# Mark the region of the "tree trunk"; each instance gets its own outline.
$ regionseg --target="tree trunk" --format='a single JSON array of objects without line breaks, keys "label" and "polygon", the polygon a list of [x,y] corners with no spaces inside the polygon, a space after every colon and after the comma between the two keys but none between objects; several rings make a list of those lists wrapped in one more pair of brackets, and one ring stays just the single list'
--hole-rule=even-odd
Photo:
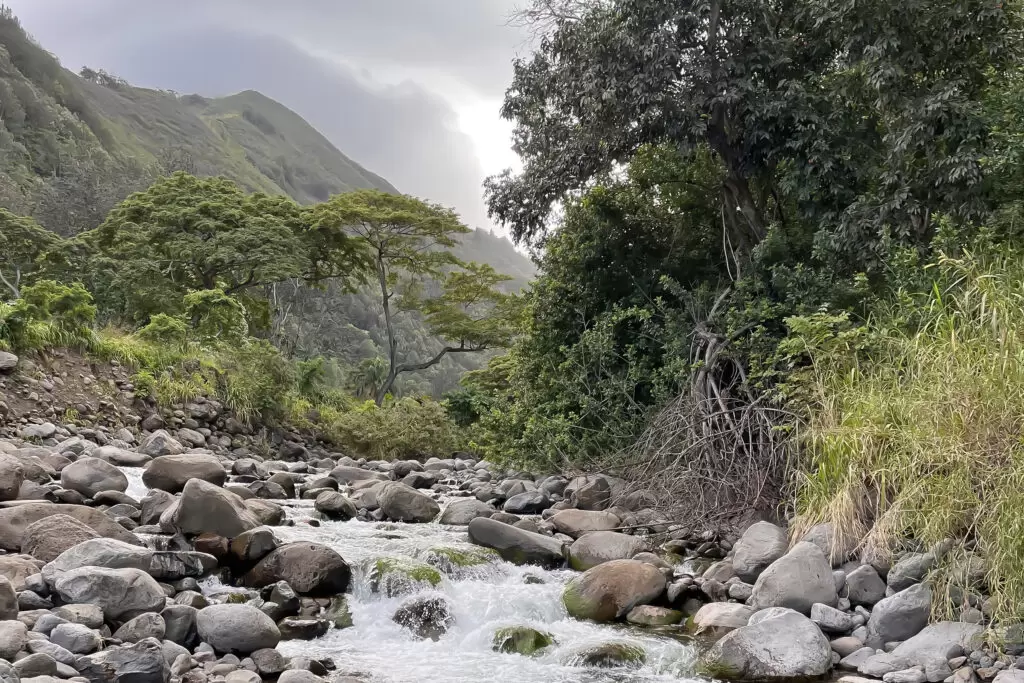
[{"label": "tree trunk", "polygon": [[394,330],[390,307],[391,294],[388,287],[387,278],[387,271],[382,258],[378,254],[377,265],[377,271],[382,297],[382,305],[384,312],[386,329],[388,340],[388,353],[389,369],[387,377],[375,394],[375,403],[380,406],[396,380],[398,372],[397,365],[397,341]]}]

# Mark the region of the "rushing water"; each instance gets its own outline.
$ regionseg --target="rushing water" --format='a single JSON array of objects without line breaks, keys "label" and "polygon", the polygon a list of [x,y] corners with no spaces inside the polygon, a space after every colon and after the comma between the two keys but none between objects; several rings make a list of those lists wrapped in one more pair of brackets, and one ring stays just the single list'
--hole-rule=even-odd
[{"label": "rushing water", "polygon": [[[297,524],[274,529],[283,542],[310,541],[327,545],[343,556],[353,568],[353,586],[349,601],[354,627],[336,630],[314,641],[283,641],[277,648],[288,656],[332,657],[340,674],[357,675],[375,683],[477,683],[488,681],[511,683],[613,683],[693,680],[694,648],[678,640],[623,626],[603,625],[570,619],[561,603],[561,591],[574,572],[517,566],[499,560],[470,570],[458,578],[444,578],[441,584],[412,594],[443,594],[453,609],[454,625],[437,641],[419,640],[390,619],[397,607],[411,595],[390,598],[371,592],[363,568],[365,561],[385,557],[422,560],[424,552],[439,547],[470,549],[465,528],[428,524],[414,524],[323,521],[318,528],[305,523],[314,513],[309,501],[287,501],[288,515]],[[526,625],[553,635],[556,644],[532,657],[492,651],[492,637],[498,627]],[[640,669],[573,666],[579,652],[605,643],[625,643],[643,648],[648,657]],[[128,496],[141,497],[145,492],[140,469],[124,468],[129,480]],[[203,588],[212,593],[223,591],[224,587],[208,580]]]}]

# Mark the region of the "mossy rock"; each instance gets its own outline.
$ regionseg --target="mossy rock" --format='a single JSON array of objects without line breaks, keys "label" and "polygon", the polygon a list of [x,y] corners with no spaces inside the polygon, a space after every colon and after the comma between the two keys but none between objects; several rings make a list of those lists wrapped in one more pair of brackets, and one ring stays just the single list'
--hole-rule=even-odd
[{"label": "mossy rock", "polygon": [[435,587],[441,583],[442,578],[440,572],[435,568],[429,565],[411,560],[392,558],[381,558],[370,561],[367,573],[371,591],[390,597],[411,593],[428,586]]},{"label": "mossy rock", "polygon": [[495,651],[510,654],[518,654],[528,656],[533,655],[555,643],[554,639],[550,634],[525,626],[499,628],[493,636],[492,647]]},{"label": "mossy rock", "polygon": [[427,564],[449,576],[456,577],[466,574],[468,570],[496,562],[501,559],[499,554],[493,549],[481,547],[463,549],[447,546],[440,546],[428,550],[421,556]]},{"label": "mossy rock", "polygon": [[339,595],[331,598],[331,602],[326,611],[324,617],[338,629],[343,629],[353,626],[353,619],[348,604],[347,597],[343,595]]},{"label": "mossy rock", "polygon": [[244,604],[248,602],[251,598],[251,596],[245,593],[230,593],[225,601],[228,604]]},{"label": "mossy rock", "polygon": [[640,668],[646,661],[646,652],[642,647],[620,642],[614,642],[594,646],[574,655],[570,663],[575,666],[583,666],[607,668],[623,667],[628,668]]}]

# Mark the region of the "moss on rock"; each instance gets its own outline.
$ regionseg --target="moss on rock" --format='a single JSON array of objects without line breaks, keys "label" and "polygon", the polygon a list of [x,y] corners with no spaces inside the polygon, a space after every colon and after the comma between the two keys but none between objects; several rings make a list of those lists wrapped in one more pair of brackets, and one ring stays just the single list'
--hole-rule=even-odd
[{"label": "moss on rock", "polygon": [[348,604],[346,595],[339,595],[331,598],[331,602],[325,613],[325,618],[338,629],[343,629],[353,626],[353,619]]},{"label": "moss on rock", "polygon": [[531,656],[555,643],[553,636],[529,627],[521,626],[498,628],[493,637],[492,646],[495,651],[511,654],[517,654]]},{"label": "moss on rock", "polygon": [[575,666],[587,666],[608,668],[617,667],[638,668],[646,662],[646,652],[642,647],[622,642],[613,642],[594,646],[574,655],[571,664]]},{"label": "moss on rock", "polygon": [[496,562],[501,559],[497,552],[492,549],[483,547],[465,548],[459,548],[448,546],[439,546],[428,550],[423,554],[423,558],[426,563],[447,575],[455,577],[465,574],[467,570]]},{"label": "moss on rock", "polygon": [[370,588],[373,592],[383,594],[390,597],[409,593],[426,586],[437,587],[442,579],[440,572],[430,565],[409,560],[393,558],[380,558],[369,562],[368,573]]}]

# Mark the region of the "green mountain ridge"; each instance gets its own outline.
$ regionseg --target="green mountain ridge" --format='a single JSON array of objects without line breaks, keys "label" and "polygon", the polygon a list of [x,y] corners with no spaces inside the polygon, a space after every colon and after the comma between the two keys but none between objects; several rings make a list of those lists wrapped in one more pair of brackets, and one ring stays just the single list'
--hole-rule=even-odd
[{"label": "green mountain ridge", "polygon": [[[177,171],[227,177],[247,190],[287,195],[304,205],[322,201],[335,194],[367,187],[397,194],[400,190],[348,157],[297,113],[253,89],[220,98],[137,87],[102,71],[83,68],[80,75],[70,71],[27,35],[10,11],[0,8],[0,206],[19,214],[32,216],[52,232],[67,237],[98,226],[112,207],[133,192],[146,188],[158,177]],[[288,292],[274,292],[281,318],[276,331],[291,338],[277,340],[300,355],[330,354],[349,364],[372,358],[384,341],[372,292],[315,291],[299,286]],[[503,237],[477,229],[465,236],[454,252],[462,260],[484,262],[512,278],[510,287],[521,288],[534,276],[534,264]],[[482,359],[463,357],[437,366],[411,390],[437,394],[454,386],[460,372],[477,367]],[[403,323],[411,354],[429,353],[438,343],[412,315]]]}]

